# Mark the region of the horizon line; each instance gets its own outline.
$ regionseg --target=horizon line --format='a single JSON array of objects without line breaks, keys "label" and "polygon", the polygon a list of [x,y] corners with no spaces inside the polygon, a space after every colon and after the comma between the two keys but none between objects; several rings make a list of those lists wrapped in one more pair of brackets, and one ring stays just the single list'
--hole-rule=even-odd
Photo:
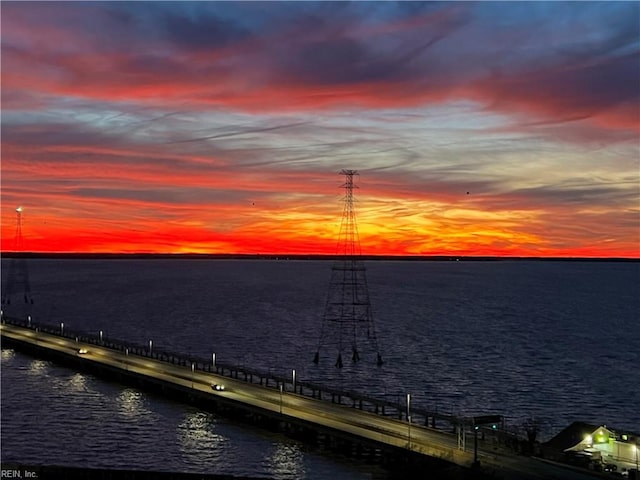
[{"label": "horizon line", "polygon": [[[186,252],[182,253],[160,252],[42,252],[20,251],[1,251],[0,257],[13,258],[96,258],[194,258],[243,259],[276,259],[281,260],[294,259],[307,259],[328,260],[345,257],[340,254],[309,253],[208,253]],[[640,261],[640,257],[597,257],[561,256],[484,255],[426,254],[419,255],[393,254],[359,254],[354,257],[366,260],[448,261],[532,260],[551,261]]]}]

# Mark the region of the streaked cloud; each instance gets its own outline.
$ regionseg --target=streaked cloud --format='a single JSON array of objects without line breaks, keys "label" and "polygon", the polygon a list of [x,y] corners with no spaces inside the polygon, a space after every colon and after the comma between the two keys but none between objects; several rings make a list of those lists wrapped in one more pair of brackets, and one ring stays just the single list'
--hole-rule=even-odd
[{"label": "streaked cloud", "polygon": [[2,2],[2,249],[11,248],[15,205],[25,204],[25,229],[34,250],[129,251],[333,252],[340,216],[340,168],[355,168],[361,171],[358,206],[363,249],[369,253],[639,256],[640,250],[640,5],[623,2],[454,3],[414,2],[184,3],[52,3]]}]

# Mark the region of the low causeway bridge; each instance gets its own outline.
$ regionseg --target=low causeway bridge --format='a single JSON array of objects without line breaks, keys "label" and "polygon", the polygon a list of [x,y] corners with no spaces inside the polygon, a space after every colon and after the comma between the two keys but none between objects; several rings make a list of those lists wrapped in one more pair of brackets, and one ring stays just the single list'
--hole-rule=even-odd
[{"label": "low causeway bridge", "polygon": [[[392,451],[410,460],[422,460],[478,470],[480,465],[498,478],[521,479],[564,478],[580,480],[592,478],[529,458],[496,451],[488,442],[478,442],[478,435],[485,427],[473,428],[473,418],[463,418],[369,397],[355,392],[340,391],[316,384],[217,362],[214,358],[204,359],[163,351],[150,345],[142,346],[103,338],[49,325],[41,325],[3,315],[0,326],[3,345],[14,345],[41,355],[71,363],[93,371],[165,392],[193,403],[216,407],[223,411],[239,411],[258,420],[276,422],[288,430],[304,436],[322,437],[331,442],[341,442],[359,448]],[[225,385],[225,390],[216,390],[213,385]],[[558,475],[552,474],[553,469],[559,470]]]}]

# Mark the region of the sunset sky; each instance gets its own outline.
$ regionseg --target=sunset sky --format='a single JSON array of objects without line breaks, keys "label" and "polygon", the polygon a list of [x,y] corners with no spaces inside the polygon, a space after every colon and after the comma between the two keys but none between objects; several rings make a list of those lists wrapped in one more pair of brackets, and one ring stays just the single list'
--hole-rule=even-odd
[{"label": "sunset sky", "polygon": [[636,2],[430,3],[399,2],[185,3],[145,2],[38,3],[1,1],[2,130],[1,189],[2,252],[14,250],[17,206],[22,206],[24,250],[46,252],[334,253],[342,214],[341,169],[358,169],[357,216],[363,254],[640,257],[640,4]]}]

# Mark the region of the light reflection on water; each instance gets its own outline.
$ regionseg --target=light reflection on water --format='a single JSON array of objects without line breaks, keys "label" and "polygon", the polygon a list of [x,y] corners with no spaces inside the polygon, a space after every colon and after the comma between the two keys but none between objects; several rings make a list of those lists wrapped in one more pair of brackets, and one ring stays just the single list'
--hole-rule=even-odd
[{"label": "light reflection on water", "polygon": [[29,368],[29,372],[31,375],[40,376],[46,374],[49,366],[49,362],[37,359],[34,359],[30,364]]},{"label": "light reflection on water", "polygon": [[268,460],[268,470],[272,473],[274,478],[284,480],[292,480],[301,478],[305,478],[304,456],[299,445],[275,444],[273,453]]},{"label": "light reflection on water", "polygon": [[127,388],[118,394],[116,398],[116,402],[118,410],[118,413],[125,417],[140,417],[144,415],[148,415],[151,413],[145,406],[144,399],[144,395],[142,392],[129,388]]},{"label": "light reflection on water", "polygon": [[15,355],[15,351],[12,349],[3,349],[1,352],[1,357],[2,361],[7,361],[12,359]]},{"label": "light reflection on water", "polygon": [[203,412],[196,411],[192,412],[188,412],[179,425],[176,432],[180,450],[186,461],[193,465],[197,465],[205,467],[213,466],[223,458],[228,446],[228,439],[221,435],[215,432],[215,418],[210,414]]},{"label": "light reflection on water", "polygon": [[87,377],[80,373],[75,373],[68,381],[68,387],[72,390],[86,392],[89,390],[87,384]]}]

